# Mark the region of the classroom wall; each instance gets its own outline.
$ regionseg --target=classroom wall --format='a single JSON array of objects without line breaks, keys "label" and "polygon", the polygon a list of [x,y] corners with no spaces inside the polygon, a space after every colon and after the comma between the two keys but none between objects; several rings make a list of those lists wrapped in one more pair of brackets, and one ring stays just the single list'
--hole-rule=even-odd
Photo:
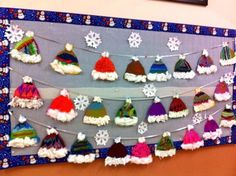
[{"label": "classroom wall", "polygon": [[[235,12],[236,2],[235,0],[209,0],[209,6],[205,7],[166,2],[154,0],[86,0],[54,0],[40,1],[26,0],[22,1],[12,0],[0,0],[0,7],[11,7],[35,9],[60,11],[80,13],[109,16],[141,19],[161,21],[185,23],[212,26],[231,28],[236,28],[236,16]],[[99,160],[92,164],[84,165],[75,165],[66,163],[45,165],[22,167],[0,171],[0,176],[26,176],[30,175],[41,176],[52,176],[56,175],[60,176],[81,175],[87,176],[94,175],[100,176],[113,175],[139,176],[152,175],[156,174],[160,176],[164,175],[167,176],[173,175],[178,176],[203,176],[207,175],[236,176],[236,169],[235,165],[236,161],[236,145],[225,145],[227,146],[210,147],[191,152],[181,151],[177,153],[177,155],[171,158],[160,160],[155,157],[153,164],[146,166],[139,166],[131,165],[123,167],[112,168],[104,167],[104,160]]]}]

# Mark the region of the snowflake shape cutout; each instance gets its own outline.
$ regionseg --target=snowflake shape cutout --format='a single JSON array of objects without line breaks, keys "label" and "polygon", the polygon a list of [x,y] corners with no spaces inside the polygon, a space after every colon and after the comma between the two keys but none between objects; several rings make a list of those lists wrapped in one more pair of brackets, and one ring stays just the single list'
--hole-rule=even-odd
[{"label": "snowflake shape cutout", "polygon": [[128,40],[130,48],[139,48],[140,45],[142,41],[140,34],[135,32],[132,32],[129,37]]},{"label": "snowflake shape cutout", "polygon": [[101,37],[100,39],[100,34],[98,33],[96,33],[92,31],[91,31],[85,36],[85,40],[88,47],[97,48],[102,42]]},{"label": "snowflake shape cutout", "polygon": [[11,25],[9,26],[8,26],[6,30],[4,35],[10,42],[11,43],[17,42],[21,40],[23,38],[24,32],[18,25]]},{"label": "snowflake shape cutout", "polygon": [[144,122],[141,122],[138,126],[138,132],[139,134],[143,134],[148,131],[148,124]]},{"label": "snowflake shape cutout", "polygon": [[203,118],[201,114],[199,113],[195,113],[195,114],[192,118],[193,125],[194,124],[198,124],[202,122],[203,120]]},{"label": "snowflake shape cutout", "polygon": [[179,49],[180,44],[181,44],[180,40],[176,37],[170,37],[168,41],[167,45],[171,52],[174,51],[178,51]]},{"label": "snowflake shape cutout", "polygon": [[88,107],[89,103],[89,98],[86,96],[80,95],[76,97],[73,101],[74,101],[75,109],[82,111],[83,111]]},{"label": "snowflake shape cutout", "polygon": [[235,74],[234,74],[230,72],[225,74],[224,74],[222,78],[228,86],[229,85],[230,85],[234,83],[234,80]]},{"label": "snowflake shape cutout", "polygon": [[155,84],[149,83],[151,84],[145,84],[145,87],[144,85],[142,92],[143,90],[144,95],[147,97],[155,97],[156,96],[157,88],[153,85]]},{"label": "snowflake shape cutout", "polygon": [[97,145],[104,145],[104,147],[107,143],[109,139],[109,134],[107,130],[99,130],[94,137],[95,140]]}]

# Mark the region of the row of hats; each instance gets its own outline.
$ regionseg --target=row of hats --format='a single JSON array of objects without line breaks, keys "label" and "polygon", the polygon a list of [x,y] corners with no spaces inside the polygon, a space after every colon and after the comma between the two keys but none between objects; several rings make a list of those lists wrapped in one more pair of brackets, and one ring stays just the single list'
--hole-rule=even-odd
[{"label": "row of hats", "polygon": [[[152,65],[147,76],[143,66],[137,57],[133,57],[132,61],[128,65],[124,75],[124,79],[136,83],[150,81],[168,81],[172,76],[168,71],[167,66],[162,62],[161,57],[157,56],[157,58]],[[14,48],[10,51],[11,57],[21,61],[25,63],[39,63],[42,59],[40,55],[38,45],[33,37],[34,33],[30,31],[28,31],[23,39],[15,44]],[[59,73],[64,74],[80,74],[82,71],[79,64],[78,59],[76,55],[73,50],[73,45],[68,43],[65,45],[65,49],[57,54],[54,61],[50,64],[53,70]],[[94,80],[99,80],[114,81],[118,79],[118,75],[114,64],[110,58],[108,52],[103,52],[101,58],[99,58],[94,67],[91,74]],[[192,79],[195,77],[195,73],[192,69],[190,65],[186,60],[184,55],[180,55],[179,60],[176,62],[173,74],[174,79]],[[213,62],[206,49],[204,49],[201,57],[199,58],[196,70],[199,74],[209,74],[217,72],[217,66]],[[236,57],[234,52],[230,47],[229,49],[228,43],[224,42],[223,47],[220,54],[220,63],[223,66],[236,64]]]},{"label": "row of hats", "polygon": [[[164,122],[170,118],[176,118],[185,117],[189,114],[189,110],[187,108],[185,104],[179,96],[175,95],[172,100],[170,104],[169,111],[168,115],[163,105],[158,97],[154,98],[153,102],[150,106],[147,112],[147,121],[150,123],[160,122]],[[43,101],[37,88],[33,82],[32,78],[28,76],[23,77],[23,82],[14,92],[13,98],[9,104],[13,107],[27,108],[32,109],[37,109],[43,106]],[[68,122],[75,118],[79,114],[75,111],[75,107],[73,102],[70,98],[67,89],[60,90],[60,95],[54,99],[52,101],[47,111],[47,115],[51,117],[56,120],[63,122]],[[110,118],[102,101],[100,97],[95,96],[93,100],[90,104],[86,109],[84,115],[83,123],[90,124],[100,126],[108,124],[110,120]],[[122,126],[132,126],[137,124],[138,120],[137,113],[135,107],[134,107],[130,98],[127,98],[124,104],[117,112],[116,116],[114,120],[117,125]],[[193,106],[195,112],[199,112],[204,111],[211,108],[215,106],[215,101],[208,95],[199,89],[196,89],[196,93],[193,100]],[[214,96],[215,100],[220,101],[225,101],[230,100],[231,96],[229,92],[228,85],[221,79],[217,85],[214,92]]]},{"label": "row of hats", "polygon": [[[67,157],[68,162],[81,164],[84,163],[88,163],[92,162],[99,157],[99,152],[95,150],[84,134],[80,133],[77,136],[77,138],[71,147],[69,155],[68,156],[68,151],[62,138],[56,129],[52,128],[47,129],[47,134],[44,138],[38,151],[38,157],[48,158],[51,160]],[[127,149],[121,142],[121,138],[119,137],[115,139],[115,143],[108,149],[107,155],[105,161],[105,165],[111,166],[114,165],[124,165],[129,162],[137,164],[148,164],[152,162],[152,158],[151,151],[149,147],[145,141],[145,137],[138,138],[138,143],[132,147],[130,155],[127,150]],[[26,147],[35,146],[39,143],[40,140],[35,129],[28,123],[26,118],[22,116],[19,117],[19,122],[13,129],[11,133],[10,139],[8,143],[8,147],[22,148]],[[155,145],[155,149],[154,151],[155,155],[161,158],[170,157],[176,154],[176,149],[172,141],[170,132],[164,132],[159,142]],[[188,125],[187,129],[182,141],[181,148],[185,150],[192,150],[197,149],[204,146],[204,142],[192,125]],[[204,127],[203,140],[216,140],[220,138],[222,134],[222,130],[212,116],[209,116]],[[222,114],[222,119],[224,120],[224,124],[236,125],[236,120],[233,112],[226,105],[226,108]]]}]

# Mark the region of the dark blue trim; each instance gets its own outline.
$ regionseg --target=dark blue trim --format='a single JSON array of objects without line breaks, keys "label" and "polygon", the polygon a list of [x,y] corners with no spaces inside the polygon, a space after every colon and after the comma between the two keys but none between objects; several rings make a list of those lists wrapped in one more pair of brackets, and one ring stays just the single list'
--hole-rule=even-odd
[{"label": "dark blue trim", "polygon": [[[83,25],[87,25],[103,27],[107,27],[127,29],[132,29],[154,31],[159,31],[177,33],[183,33],[199,35],[205,35],[221,37],[236,37],[236,30],[232,29],[228,29],[212,27],[184,24],[139,20],[119,18],[115,18],[102,16],[86,15],[70,13],[55,12],[49,11],[44,11],[45,20],[41,22],[69,23],[66,20],[67,13],[74,20],[69,24]],[[7,140],[0,140],[0,169],[6,169],[6,167],[3,167],[2,161],[6,160],[8,164],[8,168],[12,167],[29,165],[34,164],[44,164],[51,163],[50,159],[40,158],[39,159],[38,155],[29,155],[11,156],[11,148],[7,147]],[[0,8],[0,41],[4,41],[4,33],[7,26],[2,23],[1,19],[14,20],[41,21],[39,17],[41,12],[42,11],[36,10],[32,10],[9,8]],[[10,135],[11,127],[10,119],[8,112],[9,94],[0,94],[0,137]],[[236,128],[234,125],[231,130],[231,136],[222,137],[217,141],[207,140],[209,141],[204,141],[204,147],[227,144],[236,144]],[[6,67],[10,65],[9,54],[9,47],[0,46],[0,67]],[[9,72],[0,76],[0,89],[5,88],[10,89],[10,74]],[[236,115],[236,76],[234,82],[233,99],[235,102],[233,108]],[[107,154],[108,148],[99,149],[99,158],[105,158]],[[177,149],[181,150],[182,141],[175,141],[174,144]],[[21,19],[18,18],[18,12],[20,9],[23,13],[25,18]],[[154,152],[155,144],[150,144],[151,151]],[[64,162],[67,160],[65,158],[56,160],[56,162]],[[31,163],[29,158],[34,158],[36,161],[36,163]],[[111,18],[115,24],[114,26],[110,26],[110,22]],[[132,146],[127,146],[128,153],[130,153]],[[87,18],[90,18],[90,23],[88,23]],[[153,26],[150,29],[150,23]],[[129,22],[132,24],[129,27]]]}]

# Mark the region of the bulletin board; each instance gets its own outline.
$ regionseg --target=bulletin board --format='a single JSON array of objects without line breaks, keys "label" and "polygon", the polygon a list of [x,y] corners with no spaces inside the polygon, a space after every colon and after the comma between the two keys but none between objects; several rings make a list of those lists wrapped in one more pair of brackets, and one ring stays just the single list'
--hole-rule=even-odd
[{"label": "bulletin board", "polygon": [[[150,21],[97,16],[57,12],[6,8],[0,8],[0,53],[1,57],[0,64],[3,71],[0,80],[1,91],[0,118],[0,168],[5,169],[11,167],[38,164],[45,164],[53,162],[67,162],[66,157],[54,160],[40,157],[37,154],[41,142],[46,135],[47,126],[57,129],[69,150],[76,138],[76,133],[83,132],[96,151],[96,159],[107,157],[107,153],[115,138],[119,136],[129,153],[139,137],[145,137],[152,153],[154,152],[156,144],[160,139],[164,131],[171,131],[171,137],[177,150],[181,150],[181,146],[186,126],[193,123],[193,98],[195,94],[195,89],[201,87],[203,91],[212,97],[217,83],[220,77],[230,72],[234,73],[234,65],[226,66],[221,66],[219,62],[223,43],[227,42],[230,48],[235,49],[235,30],[213,27]],[[180,55],[185,54],[188,62],[195,71],[203,49],[207,49],[217,68],[217,72],[209,75],[197,75],[191,80],[181,80],[172,78],[166,82],[156,82],[134,83],[123,79],[127,66],[131,61],[133,56],[138,57],[147,75],[157,55],[164,56],[162,60],[167,66],[170,73],[174,72],[175,65]],[[62,123],[47,116],[46,112],[52,101],[64,87],[68,90],[72,100],[78,95],[87,95],[91,104],[94,96],[100,96],[111,120],[106,126],[96,126],[83,123],[84,111],[77,111],[78,116],[70,122]],[[185,92],[181,97],[190,112],[187,117],[169,120],[163,123],[148,124],[148,130],[143,134],[138,133],[139,124],[146,121],[147,111],[153,101],[153,97],[146,97],[143,92],[144,86],[150,83],[157,88],[157,96],[167,96],[160,99],[168,113],[173,94]],[[26,64],[11,58],[9,53],[14,46],[6,39],[5,32],[10,25],[17,25],[25,31],[33,31],[42,59],[39,64]],[[44,103],[42,107],[36,110],[10,107],[9,103],[15,90],[22,82],[22,76],[30,76],[33,80],[40,93]],[[38,146],[15,149],[7,146],[12,129],[17,125],[20,114],[25,116],[36,131],[40,139]],[[80,75],[63,75],[54,71],[50,66],[59,52],[63,50],[66,43],[72,43],[82,71]],[[93,80],[91,73],[96,62],[104,51],[108,51],[115,66],[119,78],[115,81],[110,81]],[[129,97],[137,112],[138,123],[130,127],[121,127],[114,124],[114,119],[118,110]],[[233,82],[229,87],[232,98],[223,102],[217,102],[212,109],[199,113],[203,116],[213,114],[215,121],[220,123],[221,113],[227,103],[232,105],[233,111],[236,112],[234,104],[235,95]],[[222,128],[222,136],[216,140],[204,140],[204,147],[236,143],[235,126],[231,128]],[[102,41],[98,48],[89,48],[84,37],[91,31],[99,34]],[[94,139],[99,130],[107,130],[110,139],[104,145],[98,145]],[[142,40],[139,47],[130,47],[128,39],[132,33],[139,34]],[[178,51],[170,51],[167,45],[169,38],[177,38],[180,42]],[[198,124],[194,125],[194,129],[202,136],[204,131],[205,118]],[[35,162],[31,162],[33,157]]]}]

